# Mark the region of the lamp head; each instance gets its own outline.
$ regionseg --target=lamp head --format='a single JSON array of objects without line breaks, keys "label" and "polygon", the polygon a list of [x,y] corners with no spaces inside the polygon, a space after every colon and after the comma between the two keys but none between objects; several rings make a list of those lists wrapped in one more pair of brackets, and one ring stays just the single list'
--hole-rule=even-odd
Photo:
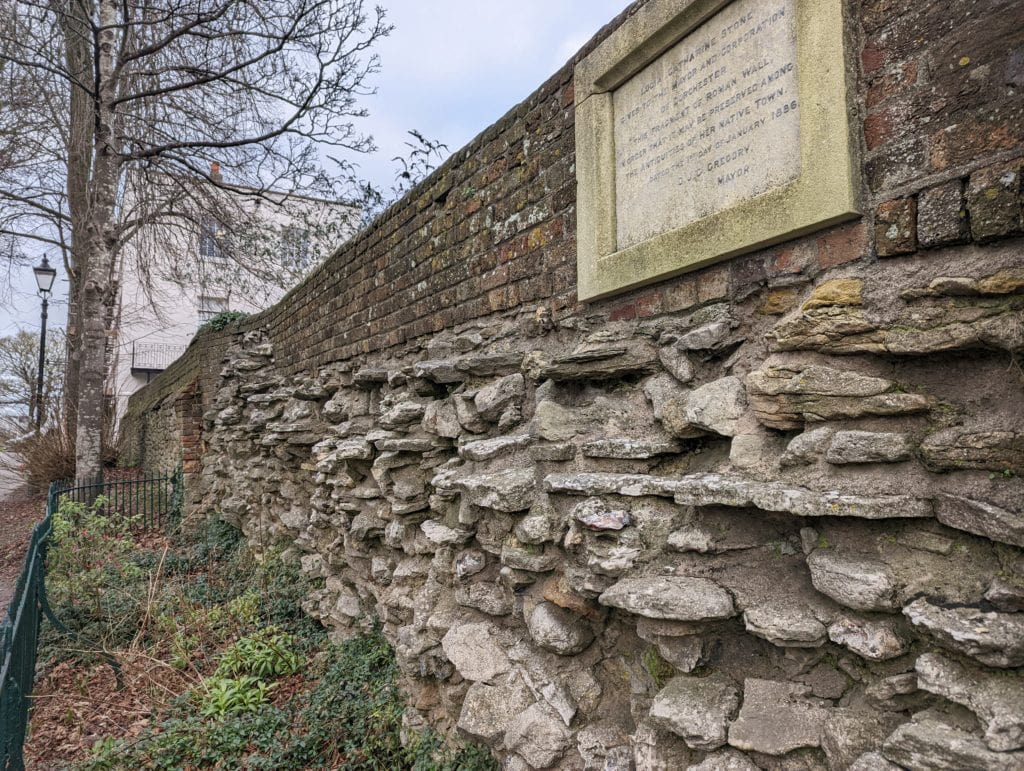
[{"label": "lamp head", "polygon": [[51,291],[57,272],[48,262],[48,257],[44,255],[41,264],[32,268],[41,294],[46,295]]}]

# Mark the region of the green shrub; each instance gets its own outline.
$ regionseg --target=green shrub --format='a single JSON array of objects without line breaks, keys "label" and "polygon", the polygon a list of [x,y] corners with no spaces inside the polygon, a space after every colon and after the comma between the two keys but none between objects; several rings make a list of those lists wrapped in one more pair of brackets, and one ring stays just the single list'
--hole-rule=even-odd
[{"label": "green shrub", "polygon": [[[204,768],[288,771],[341,768],[380,771],[491,771],[497,768],[486,750],[471,746],[450,747],[434,732],[417,735],[403,747],[401,729],[404,706],[398,686],[398,666],[393,652],[379,632],[360,636],[339,644],[328,643],[324,629],[300,610],[300,602],[314,586],[295,563],[285,563],[271,550],[258,562],[237,529],[214,519],[200,533],[176,535],[177,555],[138,552],[125,523],[104,518],[99,506],[90,508],[65,502],[55,520],[50,583],[60,602],[57,614],[75,619],[79,628],[115,624],[119,634],[107,634],[114,644],[133,640],[144,647],[146,655],[197,675],[200,683],[171,701],[139,735],[128,738],[109,737],[96,742],[91,757],[76,767],[94,771],[130,768],[165,769]],[[288,675],[288,698],[275,703],[276,679]]]},{"label": "green shrub", "polygon": [[249,713],[255,712],[268,701],[269,695],[275,686],[255,676],[245,675],[234,677],[217,674],[204,680],[200,693],[199,704],[201,715],[221,717],[228,714]]},{"label": "green shrub", "polygon": [[108,515],[103,512],[108,500],[101,496],[90,505],[62,498],[52,518],[52,531],[48,547],[46,587],[53,606],[60,609],[60,618],[74,631],[104,647],[115,647],[131,641],[137,632],[145,607],[148,573],[135,562],[135,543],[131,533],[135,518],[119,514]]},{"label": "green shrub", "polygon": [[198,327],[197,335],[207,330],[218,331],[222,330],[232,324],[248,318],[250,314],[240,311],[227,310],[217,314]]},{"label": "green shrub", "polygon": [[295,649],[295,637],[277,627],[270,626],[235,642],[221,655],[216,674],[223,677],[249,675],[263,679],[292,674],[302,666],[304,659]]}]

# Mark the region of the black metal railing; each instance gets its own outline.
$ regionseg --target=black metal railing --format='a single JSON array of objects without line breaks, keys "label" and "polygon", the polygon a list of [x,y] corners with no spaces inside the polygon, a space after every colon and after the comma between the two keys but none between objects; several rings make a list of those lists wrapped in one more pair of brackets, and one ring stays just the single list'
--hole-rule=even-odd
[{"label": "black metal railing", "polygon": [[[53,517],[63,497],[91,503],[104,496],[103,510],[108,515],[120,515],[134,518],[134,526],[146,529],[163,528],[181,513],[183,497],[182,475],[180,469],[175,475],[83,485],[63,482],[50,483],[45,517],[33,530],[21,575],[18,579],[12,600],[0,629],[0,770],[19,771],[24,768],[23,747],[29,717],[41,620],[44,615],[61,633],[71,634],[52,613],[47,600],[45,581],[46,556]],[[120,669],[112,657],[104,656],[114,668],[120,682]]]},{"label": "black metal railing", "polygon": [[132,351],[131,368],[132,372],[159,372],[164,370],[185,352],[186,346],[173,344],[151,343],[142,343],[132,342]]},{"label": "black metal railing", "polygon": [[180,512],[180,501],[174,500],[181,489],[180,472],[174,475],[76,485],[72,482],[65,481],[55,482],[58,498],[67,496],[70,500],[91,503],[101,496],[106,499],[99,510],[106,516],[121,516],[133,519],[135,528],[147,530],[165,527],[169,517],[176,512]]},{"label": "black metal railing", "polygon": [[33,530],[22,573],[18,579],[13,597],[6,616],[0,627],[0,641],[3,653],[3,662],[0,666],[0,751],[2,755],[2,768],[16,771],[24,767],[22,749],[27,725],[36,664],[37,648],[44,591],[45,559],[53,512],[56,508],[55,484],[50,486],[46,517]]}]

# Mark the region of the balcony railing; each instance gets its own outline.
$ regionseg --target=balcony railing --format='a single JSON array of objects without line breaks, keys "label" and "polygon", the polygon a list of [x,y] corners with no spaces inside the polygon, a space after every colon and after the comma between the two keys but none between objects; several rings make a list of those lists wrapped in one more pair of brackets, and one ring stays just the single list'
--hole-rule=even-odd
[{"label": "balcony railing", "polygon": [[163,371],[172,362],[183,354],[186,349],[185,345],[154,343],[132,343],[131,374],[149,374]]}]

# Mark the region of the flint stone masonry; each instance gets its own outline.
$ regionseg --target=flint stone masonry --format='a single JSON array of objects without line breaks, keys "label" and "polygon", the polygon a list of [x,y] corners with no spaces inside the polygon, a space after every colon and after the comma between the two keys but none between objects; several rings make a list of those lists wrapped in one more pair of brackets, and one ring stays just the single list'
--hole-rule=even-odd
[{"label": "flint stone masonry", "polygon": [[[186,526],[217,516],[240,528],[253,551],[278,550],[295,559],[314,586],[301,608],[341,638],[378,624],[396,652],[409,736],[423,726],[481,741],[508,769],[771,769],[1020,768],[1020,669],[1024,664],[1024,415],[1016,360],[1024,350],[1024,235],[1021,222],[1024,107],[1020,94],[1024,29],[1005,22],[1007,3],[887,0],[754,3],[753,16],[693,58],[694,83],[727,69],[686,99],[731,99],[736,55],[727,38],[780,9],[797,16],[797,44],[798,116],[819,105],[848,120],[858,153],[842,161],[861,180],[860,216],[754,247],[748,230],[721,230],[723,211],[682,227],[744,242],[725,258],[597,300],[574,266],[578,245],[596,232],[584,206],[596,169],[576,135],[600,101],[726,6],[717,0],[644,0],[627,9],[533,95],[461,150],[271,309],[222,332],[200,334],[183,357],[133,397],[123,423],[124,462],[187,474]],[[843,42],[801,54],[800,18],[832,13]],[[755,228],[784,220],[774,189],[745,200]],[[637,114],[630,128],[670,147],[690,139]],[[716,113],[692,147],[729,139],[737,120]],[[805,101],[803,87],[826,72],[845,77],[849,102],[827,88]],[[769,173],[763,138],[791,110],[752,133],[750,163]],[[595,78],[576,77],[600,47],[620,65]],[[644,265],[610,261],[627,283],[643,283]],[[757,58],[741,63],[752,79],[772,75]],[[700,254],[665,244],[657,261]],[[639,98],[665,105],[657,87]]]},{"label": "flint stone masonry", "polygon": [[982,741],[970,733],[932,718],[901,725],[885,742],[882,753],[885,758],[901,767],[940,769],[944,771],[956,771],[960,769],[983,769],[987,771],[1009,771],[1021,768],[1024,763],[1024,753],[1000,753],[989,750]]}]

